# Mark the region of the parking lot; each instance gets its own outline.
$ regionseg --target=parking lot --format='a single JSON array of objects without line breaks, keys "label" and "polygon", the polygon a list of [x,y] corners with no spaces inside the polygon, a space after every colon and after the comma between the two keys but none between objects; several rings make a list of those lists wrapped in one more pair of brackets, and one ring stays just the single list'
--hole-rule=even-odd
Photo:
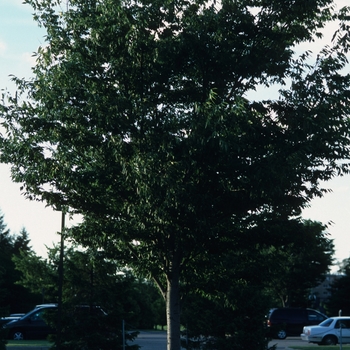
[{"label": "parking lot", "polygon": [[[166,332],[149,331],[149,332],[145,331],[141,331],[138,337],[134,343],[140,345],[142,350],[167,350],[166,343]],[[315,344],[310,344],[301,340],[299,337],[288,337],[287,339],[281,340],[275,339],[269,343],[269,347],[273,346],[273,345],[277,344],[276,350],[290,349],[291,346],[306,346],[311,348],[313,347],[317,348],[319,346]]]},{"label": "parking lot", "polygon": [[128,343],[131,344],[137,344],[141,346],[141,350],[167,350],[166,341],[166,332],[162,331],[140,331],[140,332],[137,338],[133,343]]},{"label": "parking lot", "polygon": [[283,340],[275,339],[270,342],[269,343],[269,347],[273,346],[273,345],[277,344],[277,345],[276,349],[280,350],[285,349],[289,349],[293,346],[303,346],[312,348],[313,347],[318,348],[318,345],[316,344],[311,344],[301,340],[300,337],[289,337]]},{"label": "parking lot", "polygon": [[[166,343],[166,333],[161,331],[141,331],[138,337],[134,342],[128,344],[137,344],[141,346],[141,350],[167,350]],[[274,340],[269,343],[269,348],[276,344],[276,350],[284,350],[291,349],[292,346],[306,346],[311,348],[313,347],[317,348],[318,346],[315,344],[309,344],[303,341],[298,337],[290,337],[284,340]],[[26,347],[20,346],[11,345],[6,348],[10,350],[48,350],[48,347],[42,346],[34,346],[27,345]]]}]

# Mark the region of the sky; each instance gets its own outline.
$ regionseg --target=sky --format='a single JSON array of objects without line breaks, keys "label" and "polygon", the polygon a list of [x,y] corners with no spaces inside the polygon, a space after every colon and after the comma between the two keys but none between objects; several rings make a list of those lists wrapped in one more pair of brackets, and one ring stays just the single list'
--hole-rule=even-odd
[{"label": "sky", "polygon": [[[12,74],[20,78],[31,76],[31,68],[35,63],[33,54],[39,46],[44,45],[44,30],[37,25],[32,18],[32,10],[30,6],[22,4],[22,0],[0,0],[0,90],[8,89],[13,92],[14,88],[9,75]],[[13,234],[18,234],[23,227],[28,231],[32,247],[38,255],[45,256],[47,251],[46,246],[50,247],[59,242],[60,238],[58,234],[61,228],[61,213],[54,211],[43,203],[26,200],[20,191],[20,185],[12,182],[8,165],[0,164],[0,212],[4,217],[4,222]],[[333,191],[322,198],[318,198],[312,201],[310,207],[303,212],[303,218],[319,221],[325,224],[332,223],[328,227],[329,237],[334,240],[335,248],[335,259],[339,261],[350,257],[350,226],[348,222],[350,215],[350,175],[334,179],[324,185]],[[314,45],[313,49],[316,53],[318,48],[328,43],[333,31],[333,27],[328,27],[322,40]],[[335,0],[338,7],[349,5],[349,0]],[[303,48],[310,48],[308,44],[304,44]]]}]

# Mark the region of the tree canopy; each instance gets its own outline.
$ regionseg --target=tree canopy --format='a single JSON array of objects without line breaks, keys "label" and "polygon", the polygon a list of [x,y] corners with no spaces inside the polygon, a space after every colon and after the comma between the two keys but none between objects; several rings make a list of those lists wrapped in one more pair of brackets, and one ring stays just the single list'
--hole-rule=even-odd
[{"label": "tree canopy", "polygon": [[[28,80],[14,78],[18,88],[15,96],[4,96],[0,109],[1,124],[6,130],[0,140],[0,161],[12,164],[13,180],[23,183],[23,192],[28,198],[43,200],[58,209],[64,207],[84,215],[84,224],[70,232],[80,244],[102,247],[155,279],[167,302],[168,318],[168,350],[180,349],[180,284],[191,284],[191,273],[201,260],[210,262],[210,255],[237,251],[248,245],[251,232],[272,220],[285,220],[301,211],[314,196],[321,196],[325,190],[320,187],[320,181],[348,172],[349,144],[349,77],[344,71],[349,44],[347,8],[335,13],[332,0],[293,1],[277,0],[202,1],[71,0],[67,8],[58,0],[25,0],[35,11],[35,18],[47,31],[45,45],[37,50],[33,78]],[[310,63],[310,53],[295,54],[295,45],[313,40],[328,21],[340,20],[340,26],[332,44],[321,51],[314,63]],[[267,87],[274,84],[282,86],[277,99],[250,102],[248,93],[260,86]]]}]

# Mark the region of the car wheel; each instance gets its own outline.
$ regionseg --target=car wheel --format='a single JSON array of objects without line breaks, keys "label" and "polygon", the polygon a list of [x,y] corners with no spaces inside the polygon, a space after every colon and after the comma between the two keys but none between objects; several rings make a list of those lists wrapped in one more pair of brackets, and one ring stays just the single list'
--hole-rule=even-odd
[{"label": "car wheel", "polygon": [[16,331],[13,331],[11,335],[11,339],[16,340],[23,340],[24,338],[24,334],[23,332],[19,330],[14,330]]},{"label": "car wheel", "polygon": [[287,336],[287,334],[285,330],[282,329],[278,331],[277,334],[277,338],[280,339],[285,339]]},{"label": "car wheel", "polygon": [[337,343],[337,338],[334,336],[330,335],[323,337],[322,344],[325,345],[336,345]]}]

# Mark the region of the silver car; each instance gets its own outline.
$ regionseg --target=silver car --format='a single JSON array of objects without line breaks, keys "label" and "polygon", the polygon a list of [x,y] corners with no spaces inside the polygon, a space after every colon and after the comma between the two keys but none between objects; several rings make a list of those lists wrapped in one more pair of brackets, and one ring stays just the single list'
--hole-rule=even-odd
[{"label": "silver car", "polygon": [[350,316],[343,316],[341,317],[331,317],[316,326],[305,326],[301,335],[301,339],[310,343],[315,343],[321,345],[335,345],[339,343],[350,343]]}]

